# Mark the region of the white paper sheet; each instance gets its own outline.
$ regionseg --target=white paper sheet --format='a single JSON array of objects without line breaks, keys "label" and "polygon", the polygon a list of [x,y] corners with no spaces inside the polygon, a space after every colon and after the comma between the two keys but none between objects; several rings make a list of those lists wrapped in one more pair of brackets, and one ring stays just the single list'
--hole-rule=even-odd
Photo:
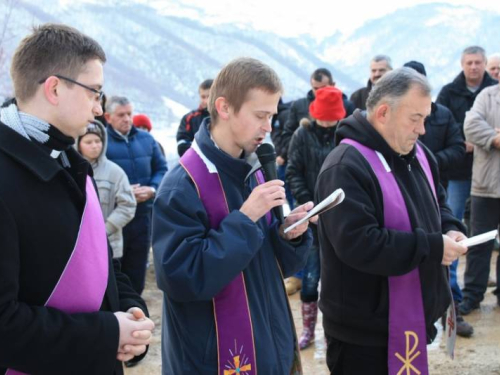
[{"label": "white paper sheet", "polygon": [[345,197],[345,192],[341,189],[337,189],[311,210],[308,212],[307,216],[296,222],[284,230],[284,234],[316,215],[319,215],[329,210],[339,204],[343,201]]},{"label": "white paper sheet", "polygon": [[493,230],[479,235],[477,235],[461,241],[459,243],[467,247],[475,246],[476,245],[489,241],[493,240],[496,237],[498,230]]}]

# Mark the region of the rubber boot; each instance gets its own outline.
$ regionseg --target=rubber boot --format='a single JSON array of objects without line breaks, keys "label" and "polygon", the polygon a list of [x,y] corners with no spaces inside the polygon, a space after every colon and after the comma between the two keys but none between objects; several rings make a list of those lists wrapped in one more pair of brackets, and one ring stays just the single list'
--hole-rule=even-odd
[{"label": "rubber boot", "polygon": [[306,348],[314,342],[314,336],[315,326],[317,321],[318,309],[318,302],[303,302],[302,305],[303,330],[299,341],[299,347],[301,351]]}]

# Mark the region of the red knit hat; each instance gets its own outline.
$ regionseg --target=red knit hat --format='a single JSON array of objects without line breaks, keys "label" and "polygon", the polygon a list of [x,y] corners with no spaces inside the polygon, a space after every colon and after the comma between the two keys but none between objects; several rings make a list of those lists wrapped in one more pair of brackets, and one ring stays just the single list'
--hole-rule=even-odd
[{"label": "red knit hat", "polygon": [[342,92],[334,86],[326,86],[317,90],[315,100],[310,104],[309,109],[310,114],[314,119],[324,121],[334,121],[343,119],[345,117],[346,113],[343,103]]},{"label": "red knit hat", "polygon": [[134,126],[141,128],[146,128],[148,131],[149,133],[152,129],[152,124],[149,118],[144,114],[138,114],[133,117],[133,122]]}]

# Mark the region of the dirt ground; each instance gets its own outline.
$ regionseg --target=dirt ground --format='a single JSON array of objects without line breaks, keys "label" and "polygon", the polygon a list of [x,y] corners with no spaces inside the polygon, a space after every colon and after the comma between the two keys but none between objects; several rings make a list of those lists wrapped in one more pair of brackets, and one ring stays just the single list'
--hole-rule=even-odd
[{"label": "dirt ground", "polygon": [[[496,304],[496,297],[491,293],[494,288],[488,288],[485,299],[481,304],[481,309],[475,311],[466,317],[467,321],[473,325],[475,332],[473,336],[469,339],[458,337],[456,342],[455,359],[451,360],[446,354],[445,342],[441,331],[433,344],[428,347],[430,374],[435,375],[500,375],[500,308]],[[154,375],[161,374],[161,326],[162,292],[157,288],[154,273],[154,268],[152,264],[148,271],[146,290],[143,295],[148,305],[151,316],[156,325],[154,337],[147,357],[138,365],[125,371],[125,375]],[[329,373],[326,367],[325,360],[326,349],[324,341],[320,314],[319,321],[315,333],[316,339],[314,345],[302,352],[302,360],[305,374],[324,375]],[[300,302],[298,292],[290,298],[296,327],[299,335],[302,327],[300,312]],[[463,280],[463,274],[465,266],[465,258],[461,258],[459,269],[459,282]],[[493,278],[497,253],[496,251],[492,261],[491,274]]]}]

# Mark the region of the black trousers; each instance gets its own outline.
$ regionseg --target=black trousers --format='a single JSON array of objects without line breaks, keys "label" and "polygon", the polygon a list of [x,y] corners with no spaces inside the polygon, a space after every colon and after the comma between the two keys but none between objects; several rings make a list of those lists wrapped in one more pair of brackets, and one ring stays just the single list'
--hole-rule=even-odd
[{"label": "black trousers", "polygon": [[[488,279],[490,271],[490,265],[494,242],[493,240],[470,248],[469,247],[466,259],[466,267],[464,279],[465,285],[463,292],[464,297],[476,302],[482,301],[487,288]],[[498,228],[500,223],[500,198],[488,198],[473,196],[471,198],[471,221],[472,235],[478,235]],[[500,292],[498,287],[498,283],[500,279],[500,256],[496,264],[497,287],[494,293],[498,296]]]},{"label": "black trousers", "polygon": [[121,270],[128,276],[135,291],[140,295],[142,294],[145,284],[148,257],[151,245],[151,212],[137,215],[132,221],[124,227],[123,232],[124,244]]},{"label": "black trousers", "polygon": [[379,347],[363,346],[345,343],[325,334],[327,342],[327,348],[326,359],[327,365],[332,375],[360,375],[364,374],[377,375],[388,375],[388,347]]}]

